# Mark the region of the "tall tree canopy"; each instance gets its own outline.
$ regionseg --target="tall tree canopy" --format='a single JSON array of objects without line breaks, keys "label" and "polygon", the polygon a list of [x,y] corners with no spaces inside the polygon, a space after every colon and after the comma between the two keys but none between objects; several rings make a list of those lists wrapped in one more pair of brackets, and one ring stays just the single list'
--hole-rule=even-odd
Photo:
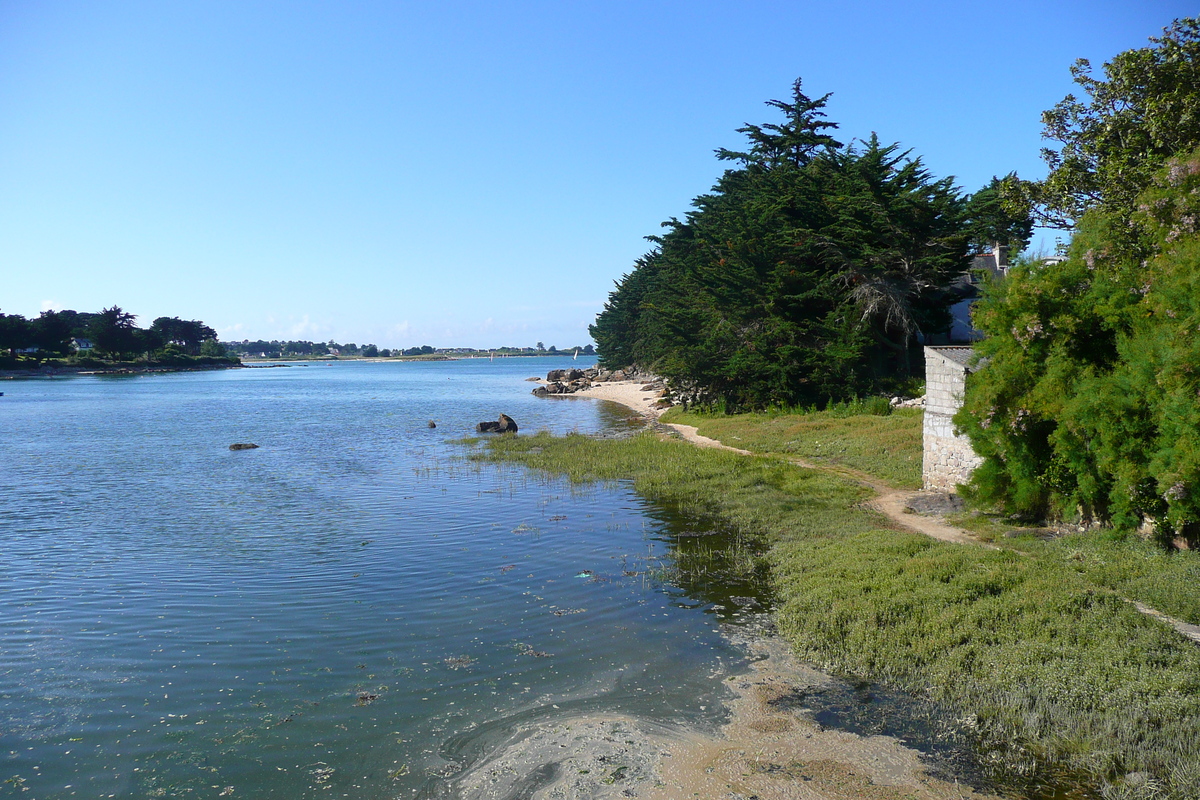
[{"label": "tall tree canopy", "polygon": [[837,127],[823,118],[828,95],[813,100],[796,80],[790,101],[771,100],[768,105],[783,112],[784,122],[742,127],[750,143],[746,151],[717,150],[718,157],[739,165],[725,171],[711,192],[696,198],[685,220],[669,219],[664,235],[649,238],[655,245],[618,284],[591,330],[605,366],[639,365],[657,370],[704,401],[721,401],[735,408],[818,403],[876,390],[909,376],[916,333],[943,331],[949,326],[947,286],[966,268],[965,201],[948,179],[935,180],[917,158],[875,138],[844,146],[827,132]]},{"label": "tall tree canopy", "polygon": [[93,318],[90,329],[90,335],[94,345],[97,349],[113,358],[119,358],[139,352],[139,341],[135,321],[137,316],[123,311],[120,307],[114,306],[104,309]]},{"label": "tall tree canopy", "polygon": [[1132,213],[1137,196],[1149,186],[1152,176],[1171,156],[1188,152],[1200,139],[1200,18],[1177,19],[1160,38],[1151,38],[1151,46],[1122,52],[1103,66],[1103,78],[1094,77],[1090,61],[1079,58],[1071,71],[1085,98],[1069,95],[1043,115],[1044,137],[1058,143],[1058,148],[1043,148],[1042,155],[1051,171],[1045,180],[1034,182],[1009,181],[1019,202],[1031,202],[1042,225],[1071,230],[1086,210],[1102,206],[1124,218]]},{"label": "tall tree canopy", "polygon": [[165,343],[174,344],[190,355],[196,355],[200,353],[200,349],[203,342],[217,339],[216,331],[199,320],[183,320],[177,317],[159,317],[152,322],[150,330],[159,336]]}]

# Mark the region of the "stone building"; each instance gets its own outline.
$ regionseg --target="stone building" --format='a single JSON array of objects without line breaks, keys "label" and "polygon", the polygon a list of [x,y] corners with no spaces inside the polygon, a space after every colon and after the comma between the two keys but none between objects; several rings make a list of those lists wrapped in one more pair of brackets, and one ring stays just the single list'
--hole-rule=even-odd
[{"label": "stone building", "polygon": [[966,483],[973,470],[983,461],[974,452],[967,437],[955,435],[952,418],[962,405],[972,348],[968,346],[924,347],[926,366],[926,390],[923,431],[923,489],[953,493],[957,484]]}]

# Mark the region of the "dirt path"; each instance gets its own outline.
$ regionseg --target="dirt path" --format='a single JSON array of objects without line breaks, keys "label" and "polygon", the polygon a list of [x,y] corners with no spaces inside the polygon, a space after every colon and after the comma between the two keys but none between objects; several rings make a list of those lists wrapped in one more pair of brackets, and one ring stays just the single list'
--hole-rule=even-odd
[{"label": "dirt path", "polygon": [[[874,491],[877,495],[868,505],[902,527],[942,541],[999,549],[993,545],[982,542],[965,530],[947,524],[936,517],[915,514],[908,510],[909,502],[922,492],[898,490],[867,474],[850,468],[821,465],[801,459],[789,458],[787,462],[803,468],[832,472],[852,480]],[[682,424],[660,423],[674,429],[686,440],[701,447],[727,450],[744,455],[754,455],[751,451],[728,446],[719,441],[699,434],[696,427]]]}]

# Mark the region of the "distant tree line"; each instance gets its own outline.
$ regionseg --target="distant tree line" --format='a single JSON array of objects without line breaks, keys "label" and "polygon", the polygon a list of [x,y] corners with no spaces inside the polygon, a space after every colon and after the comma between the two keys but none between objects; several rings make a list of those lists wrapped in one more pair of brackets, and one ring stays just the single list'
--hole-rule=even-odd
[{"label": "distant tree line", "polygon": [[735,410],[778,405],[805,405],[899,389],[923,372],[919,335],[946,332],[952,323],[948,308],[959,299],[950,289],[969,267],[969,253],[997,242],[1023,248],[1031,231],[1028,213],[1010,211],[997,200],[998,180],[971,197],[963,195],[948,178],[935,178],[912,153],[874,137],[844,146],[829,133],[838,125],[823,118],[828,95],[811,100],[796,81],[789,101],[768,101],[784,116],[781,121],[739,128],[749,141],[746,151],[717,150],[718,158],[732,163],[709,193],[696,198],[687,217],[664,222],[665,234],[647,237],[654,245],[617,284],[591,330],[603,364],[613,367],[639,366],[664,375],[702,401]]},{"label": "distant tree line", "polygon": [[224,357],[226,353],[213,329],[199,320],[184,320],[177,317],[159,317],[147,328],[138,328],[135,316],[114,305],[99,312],[47,311],[32,319],[0,313],[0,354],[6,354],[9,358],[24,357],[38,360],[71,357],[80,353],[111,360],[126,360],[140,357],[166,359],[178,356],[201,357]]},{"label": "distant tree line", "polygon": [[304,356],[352,356],[365,358],[433,355],[439,353],[453,354],[480,353],[521,354],[525,355],[542,354],[552,355],[573,353],[577,351],[585,355],[595,355],[595,349],[591,344],[559,350],[552,344],[548,349],[539,341],[536,348],[506,347],[489,349],[467,348],[437,348],[427,345],[391,349],[377,347],[374,343],[360,346],[353,342],[340,344],[333,340],[326,342],[266,340],[244,340],[240,342],[229,342],[224,344],[229,352],[248,357],[282,358]]}]

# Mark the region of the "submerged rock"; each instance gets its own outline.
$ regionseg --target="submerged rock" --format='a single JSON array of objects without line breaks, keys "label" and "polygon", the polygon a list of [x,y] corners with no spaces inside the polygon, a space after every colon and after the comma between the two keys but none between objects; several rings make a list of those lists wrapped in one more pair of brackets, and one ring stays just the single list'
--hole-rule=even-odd
[{"label": "submerged rock", "polygon": [[259,445],[251,443],[234,443],[229,446],[229,450],[234,451],[258,449]]}]

